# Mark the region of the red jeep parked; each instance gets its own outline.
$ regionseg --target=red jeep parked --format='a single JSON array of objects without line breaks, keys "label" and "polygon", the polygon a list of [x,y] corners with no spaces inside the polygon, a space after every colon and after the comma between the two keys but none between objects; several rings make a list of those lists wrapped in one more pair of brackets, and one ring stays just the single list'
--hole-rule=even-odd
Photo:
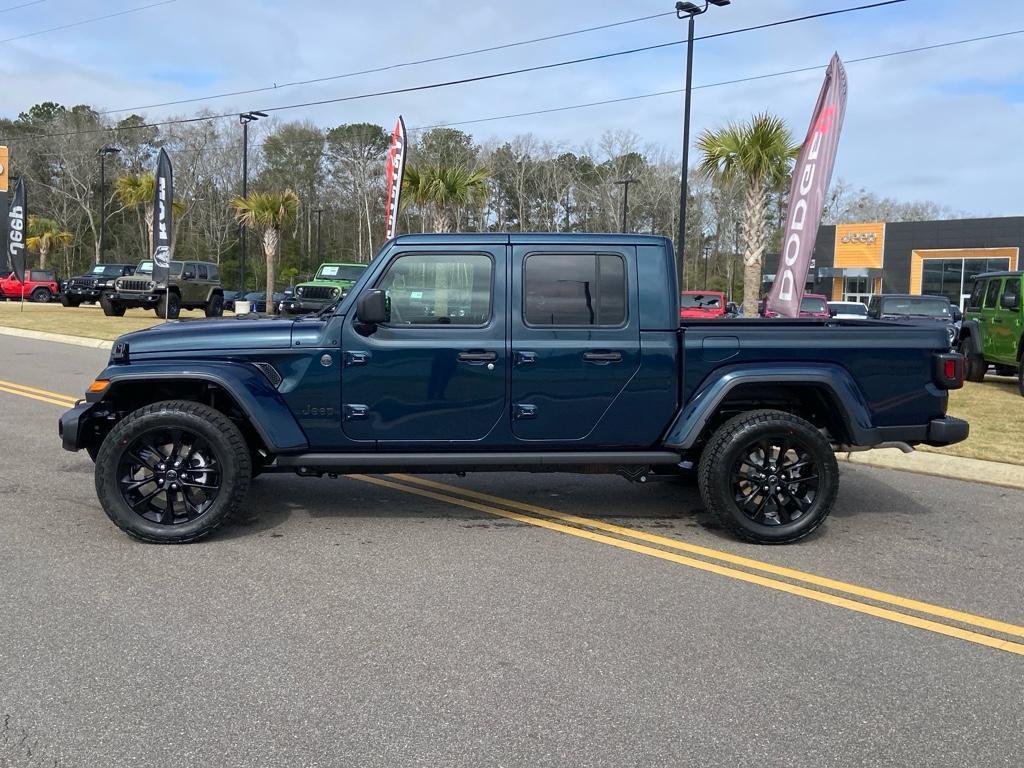
[{"label": "red jeep parked", "polygon": [[0,299],[9,300],[19,300],[23,297],[32,301],[44,303],[52,300],[58,296],[59,288],[55,273],[49,270],[31,269],[25,269],[25,284],[19,283],[14,273],[10,273],[7,277],[0,279]]},{"label": "red jeep parked", "polygon": [[727,313],[725,294],[721,292],[695,291],[685,291],[680,294],[680,319],[713,319],[725,317]]}]

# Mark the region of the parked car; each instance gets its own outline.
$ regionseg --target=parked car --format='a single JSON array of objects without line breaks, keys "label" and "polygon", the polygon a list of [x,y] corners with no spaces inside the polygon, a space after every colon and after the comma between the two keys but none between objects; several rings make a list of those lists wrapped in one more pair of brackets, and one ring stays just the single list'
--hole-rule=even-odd
[{"label": "parked car", "polygon": [[868,319],[868,308],[864,303],[856,301],[828,301],[827,305],[831,317],[841,319]]},{"label": "parked car", "polygon": [[[267,313],[266,291],[263,292],[252,292],[245,294],[244,300],[250,302],[251,306],[251,312],[260,313]],[[273,292],[273,307],[280,308],[281,303],[286,297],[285,292]]]},{"label": "parked car", "polygon": [[283,314],[301,314],[318,311],[346,295],[352,286],[367,268],[367,264],[355,263],[325,263],[320,265],[312,281],[298,284],[294,289],[294,295],[289,296],[280,309]]},{"label": "parked car", "polygon": [[[824,295],[812,294],[805,294],[802,298],[798,317],[804,318],[831,318],[828,308],[828,300]],[[775,318],[779,317],[778,313],[767,309],[763,300],[759,304],[759,313],[762,317],[769,318]]]},{"label": "parked car", "polygon": [[191,261],[170,261],[168,282],[155,283],[153,279],[153,262],[147,259],[139,264],[133,275],[115,280],[113,292],[101,294],[100,303],[106,316],[123,316],[127,308],[138,307],[155,310],[158,316],[173,319],[178,317],[182,309],[202,309],[208,317],[220,316],[223,312],[223,295],[218,266],[214,263]]},{"label": "parked car", "polygon": [[868,307],[868,318],[914,322],[940,326],[945,330],[951,348],[955,347],[959,333],[954,307],[950,304],[949,299],[942,296],[893,294],[879,294],[871,297]]},{"label": "parked car", "polygon": [[20,300],[24,298],[34,302],[45,303],[54,299],[59,294],[59,283],[54,271],[42,269],[25,269],[25,283],[18,281],[13,271],[5,278],[0,279],[0,299],[7,300]]},{"label": "parked car", "polygon": [[680,296],[680,319],[711,319],[722,318],[727,315],[727,305],[725,293],[719,292],[692,291],[683,291]]},{"label": "parked car", "polygon": [[968,300],[959,338],[959,349],[966,359],[966,378],[971,381],[982,381],[989,366],[994,364],[997,375],[1016,375],[1020,394],[1024,396],[1024,312],[1024,271],[988,273],[978,276]]},{"label": "parked car", "polygon": [[88,273],[71,278],[62,284],[61,302],[64,307],[76,307],[85,302],[98,302],[102,294],[113,292],[115,278],[133,275],[136,265],[122,264],[97,264]]},{"label": "parked car", "polygon": [[295,318],[165,325],[121,336],[83,401],[62,416],[59,427],[66,450],[86,449],[95,461],[95,486],[105,514],[127,533],[150,542],[180,543],[206,536],[242,507],[254,472],[294,472],[301,476],[347,473],[510,471],[609,472],[640,482],[695,470],[704,505],[728,530],[755,542],[778,543],[800,540],[821,525],[834,504],[840,479],[834,451],[887,443],[946,445],[966,439],[968,423],[945,415],[949,390],[962,386],[963,358],[949,349],[941,329],[906,323],[860,324],[855,334],[834,333],[844,321],[778,320],[768,324],[740,320],[680,321],[678,283],[671,239],[645,235],[521,234],[403,235],[388,241],[346,298],[332,312]]}]

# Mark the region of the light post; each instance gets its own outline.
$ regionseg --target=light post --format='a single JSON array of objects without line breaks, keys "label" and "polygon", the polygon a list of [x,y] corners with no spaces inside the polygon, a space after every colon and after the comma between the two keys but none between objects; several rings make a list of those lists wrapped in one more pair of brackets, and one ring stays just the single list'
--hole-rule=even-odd
[{"label": "light post", "polygon": [[629,178],[631,179],[616,180],[614,184],[623,186],[622,211],[622,221],[621,230],[624,234],[628,232],[628,225],[629,185],[635,182],[637,180]]},{"label": "light post", "polygon": [[103,261],[104,248],[106,208],[105,193],[105,160],[106,156],[120,153],[121,149],[112,145],[108,145],[98,150],[97,154],[100,160],[100,210],[98,255],[99,261]]},{"label": "light post", "polygon": [[317,267],[319,265],[321,256],[321,218],[323,211],[322,207],[315,210],[316,218],[316,243],[315,247],[316,265]]},{"label": "light post", "polygon": [[707,291],[708,281],[708,264],[711,253],[711,247],[710,242],[705,241],[702,251],[704,262],[704,271],[703,290]]},{"label": "light post", "polygon": [[[239,113],[239,121],[243,128],[243,153],[242,176],[242,198],[247,200],[248,160],[248,124],[261,118],[268,117],[266,113],[258,111]],[[245,294],[245,270],[246,248],[246,229],[244,224],[240,224],[240,250],[239,271],[240,293]]]},{"label": "light post", "polygon": [[680,194],[678,239],[679,247],[678,261],[679,265],[679,279],[684,285],[685,267],[685,239],[688,189],[688,161],[690,138],[690,124],[694,29],[694,18],[706,12],[710,4],[720,7],[729,5],[731,0],[705,0],[702,7],[692,2],[677,2],[675,6],[677,19],[688,19],[687,57],[686,78],[685,86],[682,164]]}]

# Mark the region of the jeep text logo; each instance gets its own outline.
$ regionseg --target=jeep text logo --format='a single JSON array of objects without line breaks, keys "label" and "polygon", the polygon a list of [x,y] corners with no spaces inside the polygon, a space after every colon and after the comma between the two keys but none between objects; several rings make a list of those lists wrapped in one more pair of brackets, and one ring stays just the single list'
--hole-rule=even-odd
[{"label": "jeep text logo", "polygon": [[872,232],[857,233],[853,232],[848,232],[843,235],[840,242],[846,244],[856,243],[870,245],[875,245],[877,241],[877,237],[876,233]]},{"label": "jeep text logo", "polygon": [[24,210],[22,206],[12,206],[9,215],[9,244],[8,249],[11,259],[22,256],[25,247],[24,240],[24,233],[25,221]]}]

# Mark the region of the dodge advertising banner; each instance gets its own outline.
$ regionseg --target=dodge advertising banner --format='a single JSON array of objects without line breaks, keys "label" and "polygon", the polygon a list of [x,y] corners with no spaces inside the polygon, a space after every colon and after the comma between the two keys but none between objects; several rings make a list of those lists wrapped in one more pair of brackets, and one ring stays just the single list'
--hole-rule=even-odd
[{"label": "dodge advertising banner", "polygon": [[386,239],[393,238],[396,232],[403,176],[404,176],[405,158],[407,147],[405,124],[403,118],[399,115],[394,131],[390,148],[387,156],[386,177],[387,192],[386,213]]},{"label": "dodge advertising banner", "polygon": [[839,54],[834,54],[827,70],[825,78],[812,118],[810,128],[797,160],[790,194],[782,252],[777,275],[768,296],[766,309],[785,317],[798,317],[808,270],[826,194],[830,182],[846,107],[847,93],[847,79]]},{"label": "dodge advertising banner", "polygon": [[170,160],[165,150],[161,148],[155,180],[155,194],[153,214],[153,259],[154,263],[153,279],[157,284],[168,281],[171,252],[173,217],[172,213],[173,199],[173,173]]},{"label": "dodge advertising banner", "polygon": [[25,283],[25,244],[27,224],[27,199],[24,178],[20,176],[16,183],[9,211],[8,220],[7,256],[10,262],[10,266],[19,282]]}]

